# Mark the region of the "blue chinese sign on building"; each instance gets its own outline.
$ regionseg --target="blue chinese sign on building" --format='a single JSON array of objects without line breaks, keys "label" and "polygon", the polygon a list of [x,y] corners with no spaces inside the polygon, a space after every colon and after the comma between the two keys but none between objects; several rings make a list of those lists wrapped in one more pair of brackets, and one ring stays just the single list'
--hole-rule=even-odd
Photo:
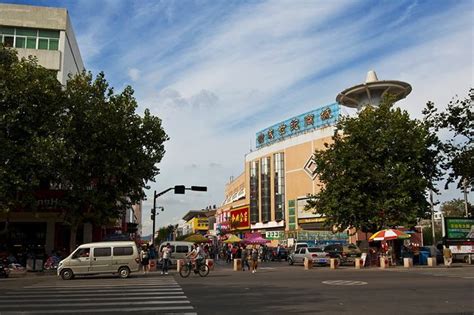
[{"label": "blue chinese sign on building", "polygon": [[333,103],[289,119],[260,131],[256,135],[256,147],[259,148],[281,141],[289,137],[304,133],[308,131],[334,125],[338,121],[340,110],[340,105],[336,103]]}]

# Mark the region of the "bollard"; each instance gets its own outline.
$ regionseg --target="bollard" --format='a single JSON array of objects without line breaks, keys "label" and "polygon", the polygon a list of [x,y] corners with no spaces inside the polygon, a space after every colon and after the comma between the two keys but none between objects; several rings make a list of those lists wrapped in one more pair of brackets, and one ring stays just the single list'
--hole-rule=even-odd
[{"label": "bollard", "polygon": [[149,261],[149,265],[150,271],[156,271],[157,269],[157,260],[155,259],[150,259]]},{"label": "bollard", "polygon": [[185,262],[183,259],[177,259],[176,262],[177,272],[179,273],[181,269]]},{"label": "bollard", "polygon": [[339,263],[338,259],[332,258],[330,260],[330,269],[337,269],[339,264]]},{"label": "bollard", "polygon": [[214,270],[214,260],[212,259],[206,259],[206,262],[205,260],[207,267],[208,265],[209,270]]},{"label": "bollard", "polygon": [[232,270],[237,271],[242,271],[242,260],[238,258],[234,259],[234,269]]},{"label": "bollard", "polygon": [[313,260],[309,259],[305,257],[304,260],[304,270],[308,270],[312,268],[313,266]]},{"label": "bollard", "polygon": [[355,258],[355,269],[362,269],[364,267],[363,264],[363,260],[360,258]]},{"label": "bollard", "polygon": [[436,257],[428,257],[427,259],[427,263],[429,267],[436,267],[437,263],[436,262]]},{"label": "bollard", "polygon": [[385,269],[390,267],[389,262],[387,257],[380,257],[380,267],[381,269]]},{"label": "bollard", "polygon": [[411,258],[405,258],[403,259],[404,263],[404,267],[407,268],[412,268],[413,266],[413,259]]}]

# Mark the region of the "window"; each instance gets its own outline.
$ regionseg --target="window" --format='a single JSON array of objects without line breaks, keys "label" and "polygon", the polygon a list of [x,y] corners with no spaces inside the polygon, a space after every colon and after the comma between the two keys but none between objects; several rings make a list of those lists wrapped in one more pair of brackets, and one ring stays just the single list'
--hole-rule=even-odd
[{"label": "window", "polygon": [[260,172],[261,180],[261,192],[262,222],[266,222],[270,221],[271,217],[271,204],[270,181],[270,157],[266,157],[261,159],[261,174]]},{"label": "window", "polygon": [[107,247],[103,248],[95,248],[94,251],[94,257],[110,257],[111,255],[111,249],[110,247]]},{"label": "window", "polygon": [[189,250],[188,246],[181,245],[177,245],[179,246],[176,246],[176,253],[188,253],[189,251]]},{"label": "window", "polygon": [[133,248],[131,247],[115,247],[113,250],[113,255],[116,256],[128,256],[133,255]]},{"label": "window", "polygon": [[5,47],[26,48],[32,49],[53,50],[59,50],[59,42],[60,32],[55,30],[43,30],[28,28],[16,28],[10,27],[0,26],[0,40],[4,45]]},{"label": "window", "polygon": [[90,255],[90,248],[80,248],[82,249],[78,249],[75,254],[74,254],[72,258],[88,258]]},{"label": "window", "polygon": [[251,223],[255,223],[259,221],[259,179],[258,175],[259,173],[259,160],[250,162],[250,219]]},{"label": "window", "polygon": [[284,153],[275,153],[274,156],[274,193],[275,215],[275,220],[280,221],[284,219],[285,197],[284,171]]}]

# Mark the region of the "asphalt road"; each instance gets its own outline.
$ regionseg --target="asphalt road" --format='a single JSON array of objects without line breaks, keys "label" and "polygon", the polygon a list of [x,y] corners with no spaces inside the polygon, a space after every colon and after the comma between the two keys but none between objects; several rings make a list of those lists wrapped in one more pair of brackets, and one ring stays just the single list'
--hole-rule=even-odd
[{"label": "asphalt road", "polygon": [[175,273],[165,276],[155,273],[144,276],[140,274],[128,279],[119,279],[107,276],[81,278],[65,282],[52,276],[30,276],[25,278],[0,280],[0,314],[19,311],[53,313],[96,313],[101,312],[113,314],[120,312],[159,314],[343,314],[474,314],[474,266],[425,268],[379,270],[375,268],[359,270],[348,267],[332,270],[327,267],[319,267],[304,271],[303,266],[291,266],[277,262],[264,264],[255,274],[248,272],[233,272],[229,265],[218,265],[205,279],[193,274],[184,279]]}]

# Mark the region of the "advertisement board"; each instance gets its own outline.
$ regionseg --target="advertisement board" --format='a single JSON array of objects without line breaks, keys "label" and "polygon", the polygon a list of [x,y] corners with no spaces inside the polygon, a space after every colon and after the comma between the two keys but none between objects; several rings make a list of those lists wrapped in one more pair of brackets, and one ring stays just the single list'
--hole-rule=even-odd
[{"label": "advertisement board", "polygon": [[444,219],[446,235],[445,234],[446,239],[474,239],[474,218],[450,217],[445,217]]},{"label": "advertisement board", "polygon": [[236,229],[247,229],[250,227],[249,214],[249,208],[247,207],[242,207],[244,208],[232,209],[230,213],[231,226]]},{"label": "advertisement board", "polygon": [[298,222],[301,223],[321,222],[325,220],[324,219],[322,215],[318,213],[315,209],[305,209],[305,206],[307,202],[307,198],[303,198],[305,199],[298,199],[297,202],[297,212]]}]

